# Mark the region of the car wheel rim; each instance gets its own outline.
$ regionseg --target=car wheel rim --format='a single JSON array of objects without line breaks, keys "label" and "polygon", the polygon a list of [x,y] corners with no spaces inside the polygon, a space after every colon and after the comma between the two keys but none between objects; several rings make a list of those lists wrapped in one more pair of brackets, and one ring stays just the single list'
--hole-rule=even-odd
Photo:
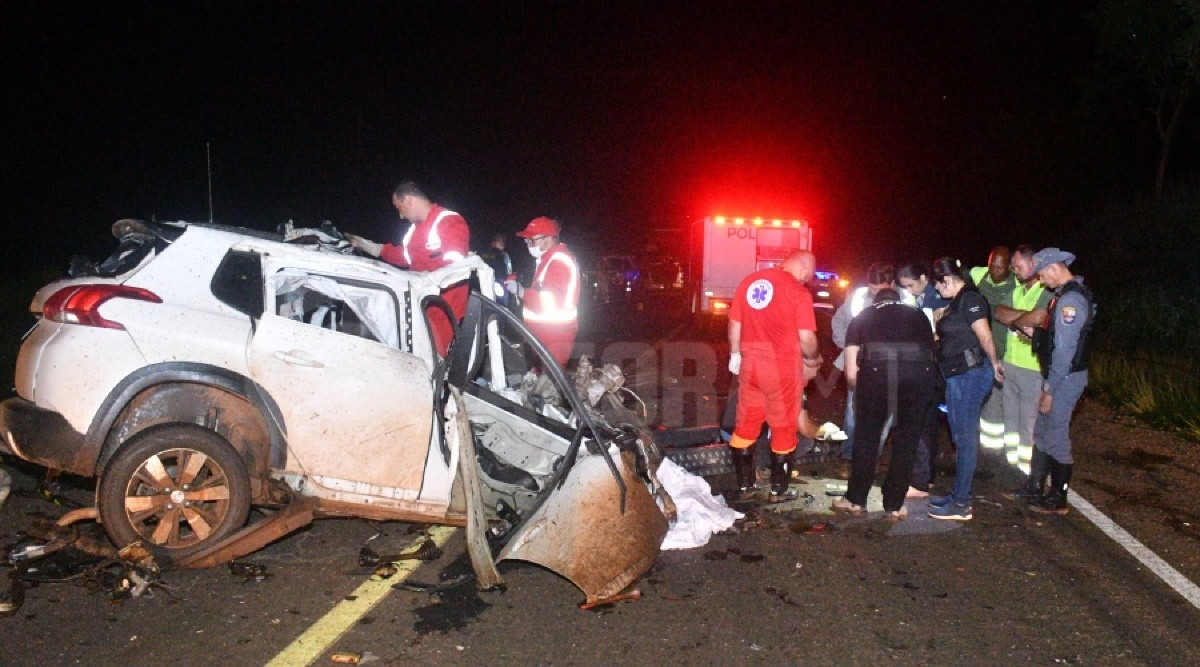
[{"label": "car wheel rim", "polygon": [[166,450],[146,459],[133,474],[126,488],[124,506],[126,519],[146,543],[165,548],[177,549],[193,546],[205,540],[228,516],[230,505],[230,488],[227,474],[215,459],[195,449],[180,448]]}]

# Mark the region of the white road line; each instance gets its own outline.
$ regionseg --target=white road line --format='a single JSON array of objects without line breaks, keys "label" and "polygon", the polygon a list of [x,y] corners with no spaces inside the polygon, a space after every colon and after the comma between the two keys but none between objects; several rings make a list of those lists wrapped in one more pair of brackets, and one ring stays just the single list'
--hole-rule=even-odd
[{"label": "white road line", "polygon": [[1068,491],[1068,502],[1103,532],[1136,558],[1191,603],[1195,607],[1200,609],[1200,588],[1171,566],[1073,490]]}]

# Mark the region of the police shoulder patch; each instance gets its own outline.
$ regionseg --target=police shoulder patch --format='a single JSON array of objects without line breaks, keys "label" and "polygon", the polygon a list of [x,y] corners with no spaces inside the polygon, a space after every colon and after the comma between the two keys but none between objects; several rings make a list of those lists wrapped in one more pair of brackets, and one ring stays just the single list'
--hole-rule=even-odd
[{"label": "police shoulder patch", "polygon": [[767,307],[773,299],[775,286],[767,279],[759,279],[750,284],[747,290],[746,298],[749,305],[756,310],[760,310]]},{"label": "police shoulder patch", "polygon": [[1065,324],[1071,324],[1075,321],[1077,314],[1077,308],[1073,306],[1063,306],[1061,310],[1061,321]]}]

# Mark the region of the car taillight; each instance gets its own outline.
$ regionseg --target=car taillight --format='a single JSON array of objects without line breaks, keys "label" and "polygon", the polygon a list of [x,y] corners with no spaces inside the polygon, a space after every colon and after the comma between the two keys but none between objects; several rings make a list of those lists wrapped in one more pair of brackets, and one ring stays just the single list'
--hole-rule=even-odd
[{"label": "car taillight", "polygon": [[101,284],[75,285],[64,288],[55,293],[46,300],[42,313],[44,318],[52,321],[123,330],[126,329],[121,323],[106,319],[99,314],[99,307],[106,302],[115,298],[131,299],[157,303],[163,302],[160,297],[146,289],[121,285]]}]

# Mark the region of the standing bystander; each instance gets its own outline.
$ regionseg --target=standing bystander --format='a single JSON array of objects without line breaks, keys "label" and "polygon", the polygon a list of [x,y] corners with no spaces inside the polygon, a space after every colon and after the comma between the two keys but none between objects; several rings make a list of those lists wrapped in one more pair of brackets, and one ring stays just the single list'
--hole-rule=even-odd
[{"label": "standing bystander", "polygon": [[[993,312],[1000,306],[1011,307],[1013,291],[1016,286],[1016,279],[1011,270],[1011,252],[1006,246],[996,246],[989,254],[987,266],[971,268],[970,277],[979,291],[987,301]],[[1004,413],[1002,385],[994,384],[991,389],[981,411],[980,420],[980,446],[984,451],[996,452],[998,456],[1004,456]],[[993,317],[992,326],[992,336],[998,358],[1004,360],[1008,329],[1003,323]],[[1009,463],[1016,464],[1014,451],[1014,459]]]},{"label": "standing bystander", "polygon": [[926,416],[938,399],[941,383],[934,357],[933,334],[928,321],[919,310],[899,303],[898,291],[886,287],[875,294],[875,303],[853,320],[847,333],[845,355],[847,384],[856,391],[853,407],[856,413],[855,445],[853,449],[853,465],[846,495],[834,501],[833,509],[863,516],[874,477],[878,458],[875,446],[886,422],[892,414],[896,423],[888,472],[883,485],[883,507],[892,520],[901,520],[908,514],[903,505],[910,482],[914,453]]},{"label": "standing bystander", "polygon": [[[895,273],[893,264],[883,262],[875,262],[869,268],[867,274],[867,284],[851,291],[836,311],[832,320],[832,340],[839,347],[844,349],[847,345],[846,338],[849,327],[853,319],[873,303],[876,294],[882,289],[894,287]],[[851,460],[854,439],[855,417],[853,408],[854,390],[848,386],[846,405],[842,429],[848,437],[842,446],[841,455],[842,460]],[[881,430],[876,456],[881,452],[890,427],[890,417]],[[901,303],[915,305],[915,298],[906,290],[899,291]],[[844,351],[834,360],[834,366],[839,370],[845,371]]]},{"label": "standing bystander", "polygon": [[1033,459],[1033,434],[1041,392],[1041,371],[1027,332],[1043,325],[1051,295],[1038,280],[1034,271],[1033,248],[1028,245],[1020,245],[1012,252],[1011,267],[1019,281],[1014,287],[1011,306],[996,306],[992,316],[1007,327],[1003,361],[1005,380],[1002,390],[1005,428],[1004,443],[1008,460],[1028,475],[1035,467],[1044,475],[1048,461]]},{"label": "standing bystander", "polygon": [[979,427],[980,409],[994,382],[1003,384],[1004,376],[993,346],[989,306],[963,271],[959,260],[946,257],[934,261],[933,273],[939,293],[951,302],[937,324],[938,344],[938,364],[946,383],[947,414],[956,450],[956,476],[951,494],[930,499],[930,516],[937,519],[966,521],[972,518],[971,492],[979,447]]}]

